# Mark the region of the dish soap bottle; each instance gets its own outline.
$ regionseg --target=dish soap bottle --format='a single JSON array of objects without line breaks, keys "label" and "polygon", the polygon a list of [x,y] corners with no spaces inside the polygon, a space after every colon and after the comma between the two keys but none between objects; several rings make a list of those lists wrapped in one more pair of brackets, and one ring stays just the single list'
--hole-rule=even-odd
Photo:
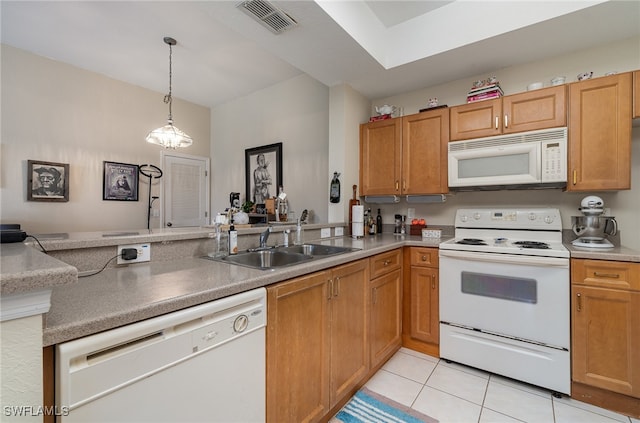
[{"label": "dish soap bottle", "polygon": [[237,232],[234,227],[233,220],[231,220],[231,222],[229,230],[229,253],[230,255],[234,255],[238,253],[237,238]]}]

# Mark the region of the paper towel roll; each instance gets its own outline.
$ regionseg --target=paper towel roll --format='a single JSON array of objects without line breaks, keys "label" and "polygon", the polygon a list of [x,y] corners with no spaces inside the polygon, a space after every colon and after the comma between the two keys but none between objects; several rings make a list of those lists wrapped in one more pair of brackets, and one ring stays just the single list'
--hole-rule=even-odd
[{"label": "paper towel roll", "polygon": [[364,223],[362,222],[354,222],[356,221],[352,222],[352,237],[357,238],[363,237],[364,235]]},{"label": "paper towel roll", "polygon": [[352,206],[352,222],[356,222],[363,223],[364,221],[364,206],[362,205],[356,205]]}]

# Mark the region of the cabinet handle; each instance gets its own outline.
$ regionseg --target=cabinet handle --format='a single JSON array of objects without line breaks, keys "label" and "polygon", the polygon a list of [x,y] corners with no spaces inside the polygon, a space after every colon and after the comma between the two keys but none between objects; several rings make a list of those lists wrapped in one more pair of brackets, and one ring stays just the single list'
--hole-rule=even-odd
[{"label": "cabinet handle", "polygon": [[436,288],[435,279],[435,275],[433,274],[431,275],[432,281],[432,289],[435,290]]},{"label": "cabinet handle", "polygon": [[507,128],[508,128],[508,115],[505,114],[504,117],[504,127]]},{"label": "cabinet handle", "polygon": [[497,130],[499,126],[499,118],[497,115],[495,118],[495,129]]},{"label": "cabinet handle", "polygon": [[395,190],[398,191],[399,189],[399,182],[397,179],[395,182]]},{"label": "cabinet handle", "polygon": [[334,297],[338,297],[340,292],[340,278],[338,277],[334,279],[333,287],[333,291]]},{"label": "cabinet handle", "polygon": [[582,307],[581,300],[581,294],[579,293],[577,293],[577,311],[580,312]]},{"label": "cabinet handle", "polygon": [[618,278],[621,276],[618,274],[606,273],[602,273],[595,271],[594,272],[594,276],[608,278]]},{"label": "cabinet handle", "polygon": [[577,183],[577,170],[574,169],[573,172],[573,185],[576,185]]},{"label": "cabinet handle", "polygon": [[327,299],[330,300],[331,300],[333,293],[333,280],[331,279],[330,278],[327,282],[328,286],[328,290]]}]

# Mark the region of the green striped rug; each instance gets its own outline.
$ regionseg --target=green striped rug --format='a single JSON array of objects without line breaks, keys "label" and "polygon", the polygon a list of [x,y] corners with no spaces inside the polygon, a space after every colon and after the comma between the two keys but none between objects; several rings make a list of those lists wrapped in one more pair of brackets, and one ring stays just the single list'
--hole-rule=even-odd
[{"label": "green striped rug", "polygon": [[374,422],[387,423],[437,423],[437,420],[367,389],[362,387],[354,396],[335,416],[332,422],[356,423],[370,423]]}]

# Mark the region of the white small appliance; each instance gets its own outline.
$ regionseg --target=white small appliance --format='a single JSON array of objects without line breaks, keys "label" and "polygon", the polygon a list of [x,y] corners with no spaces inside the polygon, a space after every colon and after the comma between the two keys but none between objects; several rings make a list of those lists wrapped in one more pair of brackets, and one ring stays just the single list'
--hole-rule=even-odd
[{"label": "white small appliance", "polygon": [[360,238],[364,236],[364,205],[352,205],[352,237],[356,238]]},{"label": "white small appliance", "polygon": [[448,185],[451,190],[480,189],[494,190],[501,189],[554,188],[565,188],[567,179],[567,128],[563,127],[469,140],[449,142],[448,147]]},{"label": "white small appliance", "polygon": [[594,196],[586,196],[581,202],[581,206],[579,209],[583,214],[583,216],[572,216],[572,229],[574,233],[578,238],[571,242],[573,246],[590,248],[613,248],[614,246],[607,238],[608,235],[614,236],[617,232],[617,222],[613,216],[604,216],[604,202],[600,197]]}]

